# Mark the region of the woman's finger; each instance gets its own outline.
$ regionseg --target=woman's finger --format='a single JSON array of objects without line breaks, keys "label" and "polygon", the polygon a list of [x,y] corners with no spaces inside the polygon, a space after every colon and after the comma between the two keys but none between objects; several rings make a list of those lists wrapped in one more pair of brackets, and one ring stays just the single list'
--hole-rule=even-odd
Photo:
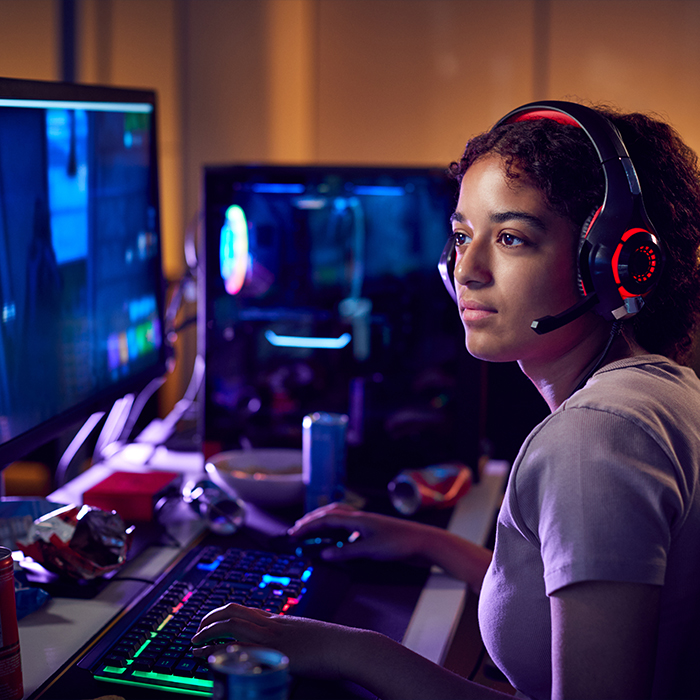
[{"label": "woman's finger", "polygon": [[235,603],[228,603],[205,614],[202,620],[203,623],[208,624],[212,622],[231,619],[239,619],[242,621],[254,621],[260,618],[268,618],[273,616],[272,613],[256,608],[252,608],[247,606]]},{"label": "woman's finger", "polygon": [[[359,529],[362,521],[363,515],[362,511],[358,511],[350,506],[344,507],[328,508],[328,510],[319,510],[305,516],[299,520],[288,530],[288,534],[294,536],[330,528],[340,528],[352,530]],[[337,506],[340,504],[333,504]]]},{"label": "woman's finger", "polygon": [[192,649],[192,655],[199,658],[207,658],[211,655],[218,652],[223,651],[231,644],[235,642],[233,640],[220,644],[216,644],[194,647]]},{"label": "woman's finger", "polygon": [[267,612],[233,603],[229,603],[206,614],[200,622],[199,628],[192,638],[192,643],[198,645],[218,639],[238,640],[242,642],[259,643],[263,641],[259,638],[266,628],[266,623],[273,615]]}]

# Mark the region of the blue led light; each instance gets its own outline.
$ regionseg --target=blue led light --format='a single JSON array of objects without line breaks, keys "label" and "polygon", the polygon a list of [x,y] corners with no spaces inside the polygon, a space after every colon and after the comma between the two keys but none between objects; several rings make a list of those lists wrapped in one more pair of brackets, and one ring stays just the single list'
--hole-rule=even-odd
[{"label": "blue led light", "polygon": [[262,578],[262,582],[260,585],[261,588],[270,583],[277,583],[283,586],[288,586],[292,580],[288,577],[280,576],[273,576],[269,574],[264,574]]},{"label": "blue led light", "polygon": [[403,196],[405,192],[404,188],[396,186],[354,186],[354,194],[361,195],[392,196]]},{"label": "blue led light", "polygon": [[269,329],[265,331],[265,337],[273,346],[278,347],[312,348],[321,349],[341,349],[347,346],[352,339],[351,334],[346,332],[337,338],[292,336],[278,335],[273,331]]},{"label": "blue led light", "polygon": [[201,562],[197,564],[197,569],[208,571],[212,571],[216,569],[220,565],[223,558],[221,556],[209,563]]},{"label": "blue led light", "polygon": [[313,569],[314,568],[310,567],[306,570],[305,570],[301,576],[301,581],[304,582],[308,581],[312,573]]},{"label": "blue led light", "polygon": [[305,190],[305,186],[301,184],[279,183],[255,183],[250,187],[254,192],[259,193],[288,194],[302,194]]}]

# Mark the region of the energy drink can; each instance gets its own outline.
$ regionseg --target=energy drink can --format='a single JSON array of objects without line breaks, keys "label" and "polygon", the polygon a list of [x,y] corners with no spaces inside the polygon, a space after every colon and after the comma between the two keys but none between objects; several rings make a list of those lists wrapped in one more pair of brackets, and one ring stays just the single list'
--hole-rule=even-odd
[{"label": "energy drink can", "polygon": [[396,510],[405,515],[412,515],[420,509],[426,507],[450,507],[469,491],[472,483],[472,474],[470,469],[461,463],[447,463],[435,465],[421,469],[403,471],[393,480],[388,485],[390,499]]},{"label": "energy drink can", "polygon": [[344,494],[345,478],[347,415],[321,412],[305,415],[302,424],[302,475],[306,493],[305,503],[307,512],[332,502],[341,500]]},{"label": "energy drink can", "polygon": [[208,663],[213,676],[213,700],[287,700],[289,692],[288,658],[280,652],[262,647],[248,647],[237,645],[229,645],[226,650],[209,656]]},{"label": "energy drink can", "polygon": [[16,611],[13,558],[11,550],[0,546],[0,700],[20,700],[23,696],[23,687],[18,625]]}]

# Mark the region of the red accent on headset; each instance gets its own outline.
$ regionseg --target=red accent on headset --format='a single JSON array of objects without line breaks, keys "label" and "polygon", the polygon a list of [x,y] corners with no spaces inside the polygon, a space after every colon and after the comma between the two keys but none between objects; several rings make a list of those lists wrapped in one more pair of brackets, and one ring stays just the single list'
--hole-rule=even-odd
[{"label": "red accent on headset", "polygon": [[[598,207],[591,219],[585,232],[584,233],[584,239],[587,237],[603,207]],[[581,286],[584,296],[588,296],[583,279],[581,279]]]},{"label": "red accent on headset", "polygon": [[537,109],[535,110],[526,112],[517,115],[507,121],[510,123],[524,121],[532,121],[542,119],[548,119],[553,120],[562,124],[576,126],[580,128],[580,124],[569,115],[555,110],[545,109]]},{"label": "red accent on headset", "polygon": [[[616,249],[612,259],[612,268],[615,281],[618,286],[620,294],[623,299],[634,297],[640,295],[631,293],[624,288],[620,279],[618,271],[619,258],[624,243],[636,233],[647,233],[646,229],[637,228],[633,228],[626,231],[621,238],[621,240]],[[643,282],[648,280],[653,274],[656,268],[656,255],[652,248],[648,246],[642,246],[648,250],[649,270],[642,280],[636,280]]]},{"label": "red accent on headset", "polygon": [[598,207],[598,208],[593,216],[590,221],[584,235],[584,238],[587,238],[588,235],[600,213],[601,213],[602,207]]}]

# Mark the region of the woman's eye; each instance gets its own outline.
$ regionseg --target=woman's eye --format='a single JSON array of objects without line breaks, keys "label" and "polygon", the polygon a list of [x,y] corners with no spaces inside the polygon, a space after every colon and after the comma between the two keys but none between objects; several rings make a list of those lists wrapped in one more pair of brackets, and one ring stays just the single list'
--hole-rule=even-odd
[{"label": "woman's eye", "polygon": [[459,247],[469,242],[469,237],[466,233],[459,231],[454,231],[452,235],[453,235],[456,247]]},{"label": "woman's eye", "polygon": [[525,242],[523,239],[513,234],[507,233],[501,233],[499,238],[501,243],[506,247],[516,247],[524,244]]}]

